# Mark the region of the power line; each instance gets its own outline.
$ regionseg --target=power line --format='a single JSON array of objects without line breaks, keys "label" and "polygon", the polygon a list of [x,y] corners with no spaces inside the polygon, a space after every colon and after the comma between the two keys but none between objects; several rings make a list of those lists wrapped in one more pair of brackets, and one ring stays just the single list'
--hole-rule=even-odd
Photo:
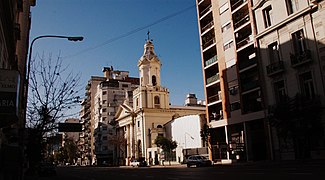
[{"label": "power line", "polygon": [[149,24],[135,29],[121,35],[107,40],[102,43],[92,47],[87,48],[81,51],[71,55],[66,56],[63,58],[68,58],[76,56],[81,54],[98,48],[116,41],[123,38],[127,37],[135,33],[148,28],[155,25],[167,20],[171,18],[181,14],[189,10],[194,7],[196,6],[194,5],[192,5],[188,7],[177,12],[171,14],[155,21]]}]

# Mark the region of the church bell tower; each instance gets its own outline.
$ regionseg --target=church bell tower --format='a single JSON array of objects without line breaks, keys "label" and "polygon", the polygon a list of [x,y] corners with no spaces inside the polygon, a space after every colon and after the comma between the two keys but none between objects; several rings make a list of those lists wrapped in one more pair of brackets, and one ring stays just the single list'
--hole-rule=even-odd
[{"label": "church bell tower", "polygon": [[169,109],[169,93],[167,88],[161,86],[161,78],[160,73],[161,67],[161,63],[154,51],[154,46],[152,40],[149,36],[149,31],[148,34],[148,38],[144,45],[144,51],[138,62],[139,73],[140,79],[140,85],[138,89],[134,91],[134,96],[133,102],[135,108],[160,108]]}]

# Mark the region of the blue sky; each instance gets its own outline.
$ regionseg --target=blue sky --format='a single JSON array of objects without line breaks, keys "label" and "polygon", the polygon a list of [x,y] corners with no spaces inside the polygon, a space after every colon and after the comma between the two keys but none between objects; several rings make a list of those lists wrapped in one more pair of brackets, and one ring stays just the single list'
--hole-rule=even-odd
[{"label": "blue sky", "polygon": [[162,63],[161,74],[161,84],[169,89],[170,93],[170,100],[172,105],[183,105],[185,98],[188,93],[194,93],[199,100],[204,99],[203,81],[201,65],[201,60],[197,19],[197,15],[195,5],[195,0],[76,0],[37,0],[36,6],[31,9],[32,17],[32,21],[30,39],[47,34],[73,36],[84,36],[83,42],[72,42],[61,39],[56,39],[50,38],[37,40],[34,44],[33,49],[33,56],[44,53],[45,55],[52,53],[54,57],[60,53],[63,59],[65,65],[69,65],[70,71],[77,73],[81,73],[81,85],[84,87],[91,76],[103,76],[102,69],[105,66],[112,66],[117,70],[129,71],[131,77],[139,77],[137,63],[143,52],[143,46],[147,37],[147,31],[150,30],[150,36],[155,46],[155,51]]}]

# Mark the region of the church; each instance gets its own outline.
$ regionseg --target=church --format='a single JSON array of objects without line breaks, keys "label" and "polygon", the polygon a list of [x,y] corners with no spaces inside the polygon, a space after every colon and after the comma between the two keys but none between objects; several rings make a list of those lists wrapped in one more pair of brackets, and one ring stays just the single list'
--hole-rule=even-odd
[{"label": "church", "polygon": [[[198,104],[194,95],[195,101],[185,106],[174,106],[170,105],[169,92],[168,88],[161,85],[161,78],[160,74],[161,70],[161,63],[154,50],[154,45],[149,36],[144,45],[144,51],[138,62],[140,85],[133,92],[132,99],[127,98],[119,107],[115,117],[117,132],[117,136],[119,136],[126,140],[126,142],[120,142],[117,148],[116,155],[124,165],[129,165],[130,159],[145,159],[146,161],[157,165],[163,158],[160,148],[155,145],[155,140],[159,135],[174,140],[172,135],[169,134],[170,130],[166,129],[165,124],[171,121],[175,121],[177,118],[194,116],[201,122],[206,122],[205,115],[205,105]],[[197,136],[196,140],[202,145],[201,138]],[[193,127],[197,129],[201,127]],[[126,97],[131,97],[127,95]]]}]

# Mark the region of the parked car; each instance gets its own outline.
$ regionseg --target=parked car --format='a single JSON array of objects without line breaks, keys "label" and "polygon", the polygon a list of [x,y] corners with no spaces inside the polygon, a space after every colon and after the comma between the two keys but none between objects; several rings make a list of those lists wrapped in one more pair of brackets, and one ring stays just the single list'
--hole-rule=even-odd
[{"label": "parked car", "polygon": [[141,159],[137,160],[132,160],[130,164],[132,167],[146,167],[147,166],[147,162],[145,160]]},{"label": "parked car", "polygon": [[187,167],[190,167],[194,165],[197,167],[210,166],[212,166],[212,161],[205,157],[206,156],[198,155],[192,155],[188,157],[186,161]]}]

